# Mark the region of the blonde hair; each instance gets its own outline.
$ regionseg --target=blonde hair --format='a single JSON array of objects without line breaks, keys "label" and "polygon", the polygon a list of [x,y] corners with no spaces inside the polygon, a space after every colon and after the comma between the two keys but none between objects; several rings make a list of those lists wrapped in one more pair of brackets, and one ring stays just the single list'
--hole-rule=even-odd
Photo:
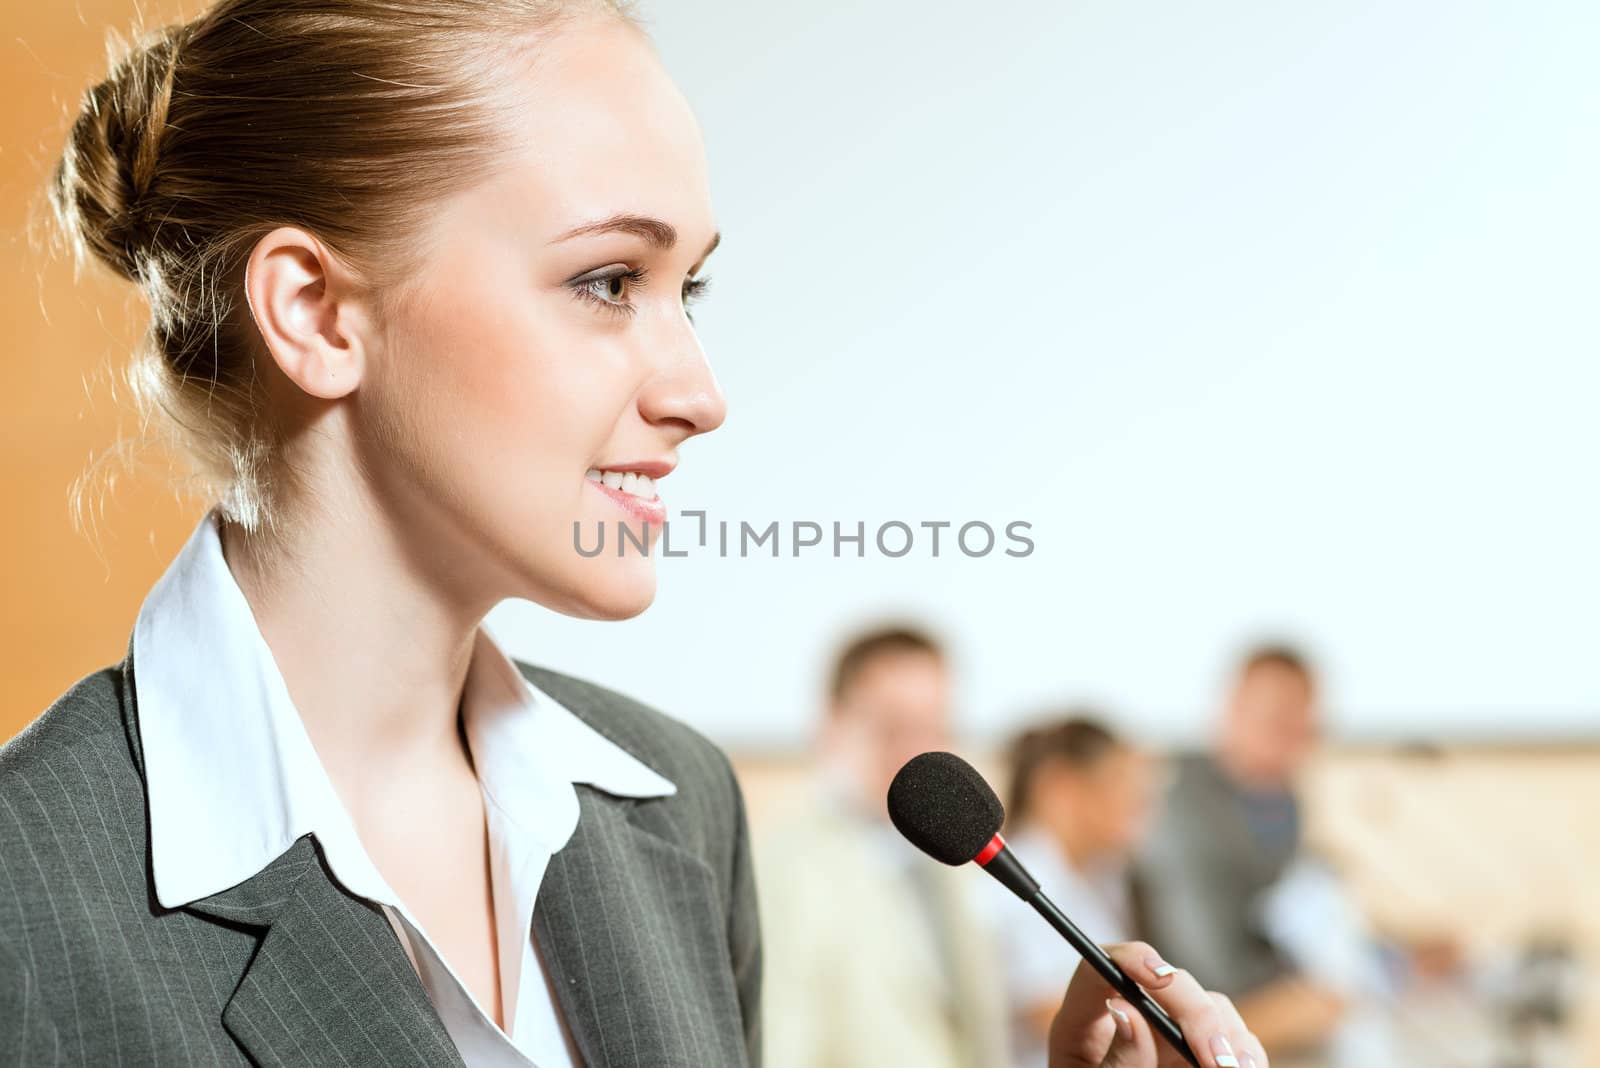
[{"label": "blonde hair", "polygon": [[90,256],[141,288],[151,318],[128,373],[143,411],[161,414],[206,492],[229,518],[252,530],[274,524],[274,503],[291,474],[272,462],[278,440],[255,371],[256,336],[242,294],[244,264],[258,240],[277,226],[294,225],[313,233],[370,286],[381,318],[425,253],[417,239],[429,206],[486,173],[511,136],[506,76],[531,38],[582,14],[611,15],[638,26],[627,0],[221,0],[191,21],[139,34],[127,45],[115,39],[107,78],[88,89],[46,191],[58,231],[79,267]]}]

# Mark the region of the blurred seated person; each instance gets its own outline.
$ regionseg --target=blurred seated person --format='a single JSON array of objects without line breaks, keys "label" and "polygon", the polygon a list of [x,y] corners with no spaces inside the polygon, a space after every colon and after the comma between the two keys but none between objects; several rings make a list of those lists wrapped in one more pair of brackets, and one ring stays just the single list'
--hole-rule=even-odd
[{"label": "blurred seated person", "polygon": [[[1070,709],[1021,734],[1010,747],[1006,839],[1054,902],[1095,942],[1102,944],[1143,939],[1137,893],[1131,877],[1130,858],[1146,830],[1153,806],[1154,778],[1151,758],[1113,733],[1091,711]],[[986,880],[985,912],[999,953],[1011,1018],[1014,1064],[1028,1068],[1045,1068],[1050,1025],[1079,960],[1077,953],[1000,884]]]},{"label": "blurred seated person", "polygon": [[936,865],[903,839],[888,821],[885,794],[903,762],[924,751],[950,749],[950,681],[946,655],[936,639],[914,626],[889,626],[862,634],[841,649],[832,668],[817,768],[801,804],[756,831],[755,861],[764,939],[764,1044],[766,1068],[879,1068],[900,1063],[925,1068],[992,1068],[1006,1061],[1004,1012],[995,963],[970,899],[981,891],[973,872]]},{"label": "blurred seated person", "polygon": [[1213,752],[1183,757],[1140,863],[1147,936],[1174,960],[1181,961],[1204,986],[1230,995],[1275,1062],[1299,1055],[1325,1057],[1344,1012],[1344,1000],[1329,984],[1303,971],[1287,947],[1274,938],[1272,915],[1283,911],[1280,884],[1300,882],[1302,817],[1294,786],[1319,737],[1318,687],[1307,658],[1287,645],[1264,645],[1245,655],[1231,687]]}]

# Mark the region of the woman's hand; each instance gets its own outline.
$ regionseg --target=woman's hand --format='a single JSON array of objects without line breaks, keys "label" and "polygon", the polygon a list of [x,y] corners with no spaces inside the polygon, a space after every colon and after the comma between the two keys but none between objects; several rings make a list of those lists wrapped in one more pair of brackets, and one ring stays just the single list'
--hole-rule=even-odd
[{"label": "woman's hand", "polygon": [[[1050,1068],[1186,1068],[1187,1062],[1154,1034],[1148,1023],[1087,964],[1079,964],[1049,1034]],[[1264,1051],[1227,997],[1203,990],[1190,974],[1167,965],[1151,947],[1141,942],[1106,945],[1105,952],[1173,1018],[1204,1068],[1270,1068]]]}]

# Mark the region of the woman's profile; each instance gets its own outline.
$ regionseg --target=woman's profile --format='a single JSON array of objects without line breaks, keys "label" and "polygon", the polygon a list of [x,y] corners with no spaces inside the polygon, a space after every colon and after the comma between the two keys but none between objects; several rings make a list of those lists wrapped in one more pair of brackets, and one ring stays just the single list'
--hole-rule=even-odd
[{"label": "woman's profile", "polygon": [[[635,616],[652,602],[656,575],[648,552],[576,552],[575,528],[624,526],[648,543],[665,513],[659,490],[688,439],[718,428],[726,409],[689,314],[719,235],[698,123],[629,9],[609,0],[221,0],[190,21],[144,35],[85,96],[49,188],[72,247],[138,286],[152,317],[135,372],[147,405],[181,440],[211,506],[140,609],[124,659],[78,681],[0,752],[0,1064],[716,1066],[760,1063],[761,947],[743,802],[727,757],[679,721],[601,686],[510,658],[482,622],[507,597],[597,621]],[[1119,1023],[1089,980],[1067,996],[1060,1063],[1158,1064],[1147,1028]],[[1181,975],[1150,978],[1200,1044],[1225,1033],[1252,1049],[1236,1016]]]}]

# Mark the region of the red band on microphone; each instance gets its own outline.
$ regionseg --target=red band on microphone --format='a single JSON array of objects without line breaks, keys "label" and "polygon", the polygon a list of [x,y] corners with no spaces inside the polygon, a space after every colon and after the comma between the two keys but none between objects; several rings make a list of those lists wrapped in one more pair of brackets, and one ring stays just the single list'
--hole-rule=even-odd
[{"label": "red band on microphone", "polygon": [[974,859],[974,862],[981,866],[985,866],[1006,847],[1006,843],[1000,834],[996,833]]}]

